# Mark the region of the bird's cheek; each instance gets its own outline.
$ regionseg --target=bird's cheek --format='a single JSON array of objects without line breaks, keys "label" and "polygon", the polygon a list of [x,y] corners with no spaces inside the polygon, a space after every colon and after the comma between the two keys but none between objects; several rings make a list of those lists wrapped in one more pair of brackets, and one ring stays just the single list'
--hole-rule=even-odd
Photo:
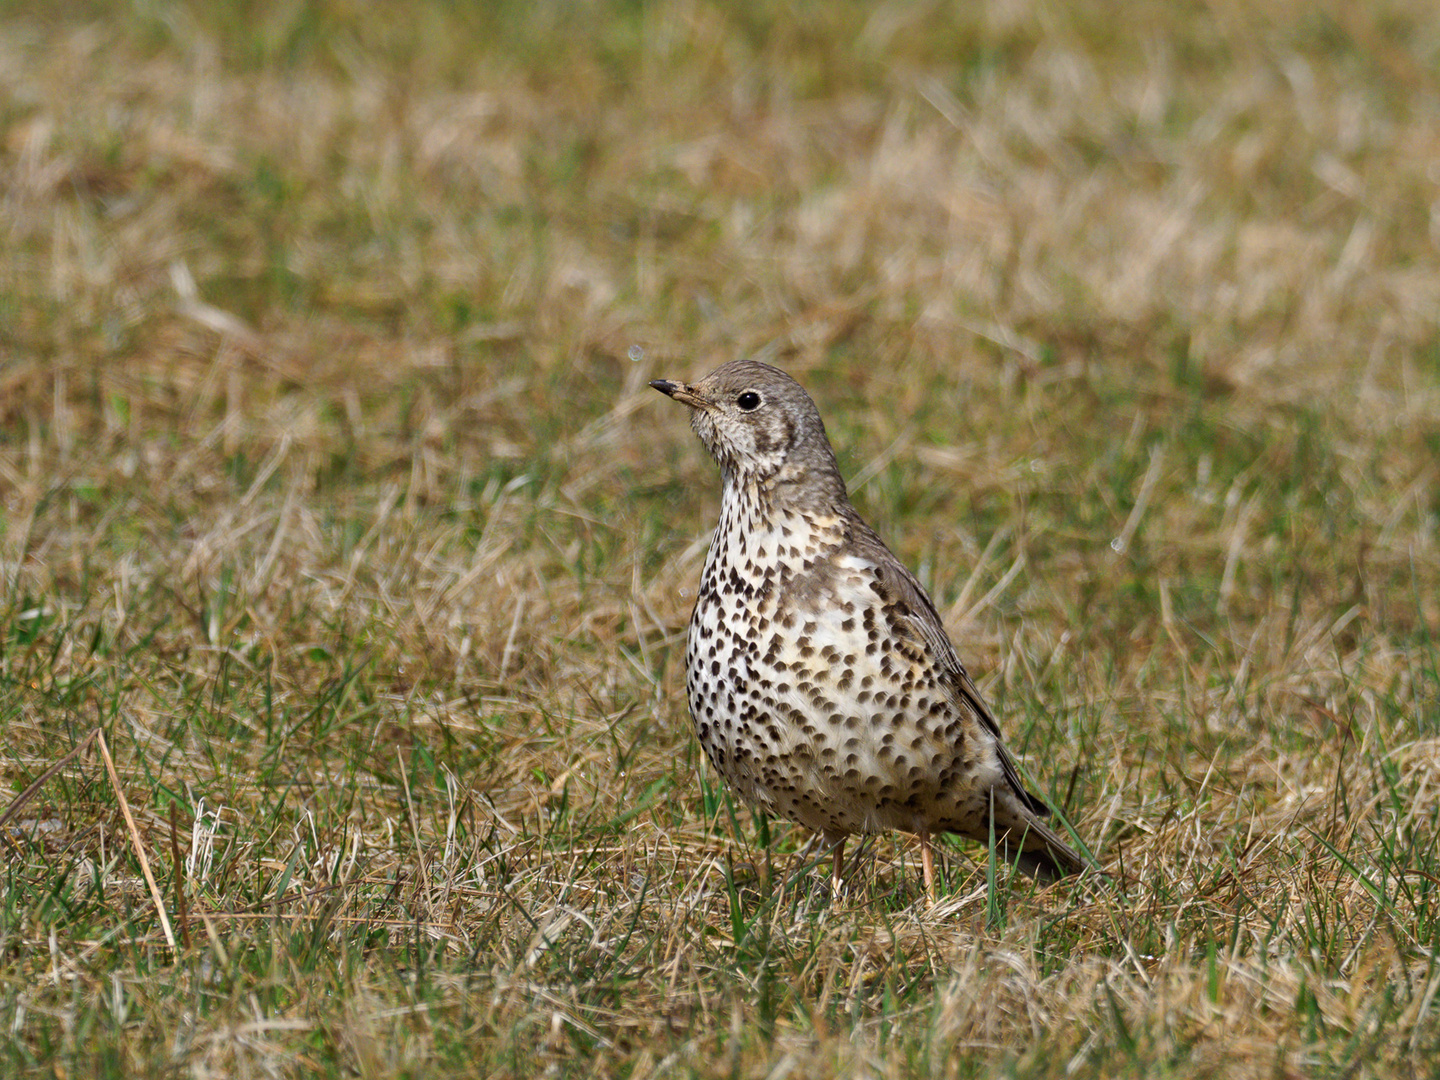
[{"label": "bird's cheek", "polygon": [[695,411],[692,415],[691,421],[693,430],[707,447],[713,445],[715,429],[713,422],[705,412]]}]

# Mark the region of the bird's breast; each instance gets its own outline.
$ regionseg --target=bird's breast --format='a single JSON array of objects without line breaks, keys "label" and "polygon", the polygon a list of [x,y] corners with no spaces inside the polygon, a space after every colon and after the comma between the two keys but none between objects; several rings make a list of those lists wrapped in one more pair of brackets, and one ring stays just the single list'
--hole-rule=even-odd
[{"label": "bird's breast", "polygon": [[700,741],[719,770],[751,800],[816,828],[850,830],[890,827],[977,766],[975,741],[964,730],[974,720],[955,709],[916,635],[897,628],[888,611],[874,560],[851,550],[842,518],[775,514],[766,519],[737,510],[723,517],[707,560],[687,647],[687,690]]}]

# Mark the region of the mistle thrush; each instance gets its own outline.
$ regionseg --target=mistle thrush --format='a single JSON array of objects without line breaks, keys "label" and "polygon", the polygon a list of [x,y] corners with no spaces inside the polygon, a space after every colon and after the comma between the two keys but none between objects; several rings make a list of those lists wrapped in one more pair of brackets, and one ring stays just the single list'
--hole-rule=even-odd
[{"label": "mistle thrush", "polygon": [[984,842],[993,834],[999,853],[1031,875],[1047,881],[1087,868],[1087,862],[1043,822],[1049,808],[1022,785],[994,717],[959,658],[926,591],[852,507],[819,413],[803,387],[782,371],[756,361],[733,361],[693,384],[657,379],[650,386],[690,407],[692,427],[722,469],[721,515],[704,566],[686,649],[686,693],[701,745],[716,769],[747,801],[819,833],[832,850],[832,882],[839,887],[847,836],[897,829],[919,836],[926,891],[935,894],[931,834],[949,832]]}]

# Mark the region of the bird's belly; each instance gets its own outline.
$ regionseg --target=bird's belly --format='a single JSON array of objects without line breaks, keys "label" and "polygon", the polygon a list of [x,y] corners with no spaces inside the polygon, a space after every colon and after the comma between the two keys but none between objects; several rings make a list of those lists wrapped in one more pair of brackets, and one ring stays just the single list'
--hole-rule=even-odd
[{"label": "bird's belly", "polygon": [[786,622],[786,612],[767,611],[764,603],[752,604],[743,624],[721,617],[735,605],[697,605],[687,645],[687,691],[700,742],[714,766],[744,797],[774,813],[830,835],[895,828],[916,831],[959,827],[985,810],[984,793],[1001,775],[984,741],[973,736],[976,719],[950,699],[931,668],[906,651],[905,642],[887,639],[873,610],[868,618],[860,606],[829,605]]}]

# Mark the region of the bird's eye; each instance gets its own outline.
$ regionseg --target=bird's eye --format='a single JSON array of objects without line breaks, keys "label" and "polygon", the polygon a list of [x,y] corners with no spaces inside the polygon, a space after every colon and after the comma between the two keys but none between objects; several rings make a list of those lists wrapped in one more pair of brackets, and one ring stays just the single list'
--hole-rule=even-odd
[{"label": "bird's eye", "polygon": [[737,397],[736,402],[740,409],[744,411],[752,411],[757,408],[761,403],[760,395],[754,391],[744,391]]}]

